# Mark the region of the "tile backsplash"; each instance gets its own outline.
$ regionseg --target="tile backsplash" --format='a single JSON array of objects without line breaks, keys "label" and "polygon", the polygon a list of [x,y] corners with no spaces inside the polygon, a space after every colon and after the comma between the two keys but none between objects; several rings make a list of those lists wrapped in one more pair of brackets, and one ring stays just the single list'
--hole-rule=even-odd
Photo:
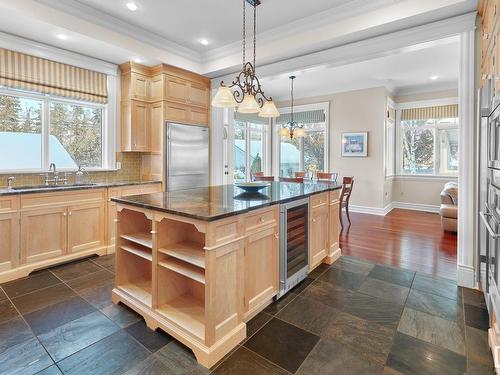
[{"label": "tile backsplash", "polygon": [[[92,182],[102,182],[125,181],[141,180],[141,153],[126,153],[117,153],[117,161],[121,163],[121,169],[116,171],[96,172],[89,172],[90,176]],[[14,186],[40,185],[44,183],[44,177],[37,173],[26,174],[10,173],[8,174],[0,174],[0,188],[7,186],[7,179],[10,175],[15,177]],[[74,173],[69,177],[71,183],[74,179]]]}]

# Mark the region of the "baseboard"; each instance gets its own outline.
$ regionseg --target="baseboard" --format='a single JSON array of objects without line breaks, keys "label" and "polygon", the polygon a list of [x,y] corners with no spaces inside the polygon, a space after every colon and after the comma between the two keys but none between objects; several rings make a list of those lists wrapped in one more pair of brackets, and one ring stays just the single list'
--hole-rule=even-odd
[{"label": "baseboard", "polygon": [[383,216],[384,216],[390,211],[386,211],[386,208],[382,208],[374,207],[363,206],[349,205],[349,211],[351,212],[376,215]]},{"label": "baseboard", "polygon": [[422,204],[416,203],[396,202],[392,202],[393,209],[394,208],[404,209],[411,210],[422,211],[434,213],[438,213],[439,211],[440,206],[436,205]]},{"label": "baseboard", "polygon": [[460,286],[473,289],[476,288],[476,283],[475,276],[474,267],[459,264],[457,270],[457,284]]},{"label": "baseboard", "polygon": [[433,205],[422,204],[401,202],[392,202],[383,208],[365,206],[349,205],[350,212],[369,214],[383,216],[387,215],[390,212],[395,208],[402,209],[421,211],[435,213],[439,213],[439,206]]}]

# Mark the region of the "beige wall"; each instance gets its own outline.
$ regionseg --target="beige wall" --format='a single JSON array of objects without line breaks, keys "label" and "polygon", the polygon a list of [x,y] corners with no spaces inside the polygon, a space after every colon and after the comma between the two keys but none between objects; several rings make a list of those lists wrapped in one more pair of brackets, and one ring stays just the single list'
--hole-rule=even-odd
[{"label": "beige wall", "polygon": [[[427,205],[440,205],[440,193],[446,181],[440,179],[436,181],[411,179],[385,178],[385,143],[385,111],[387,97],[391,97],[390,93],[383,87],[367,89],[301,99],[295,101],[295,105],[329,102],[329,168],[331,172],[337,172],[341,176],[355,176],[355,185],[351,201],[352,205],[381,209],[389,205],[393,202],[398,202]],[[350,158],[341,156],[341,136],[343,132],[368,132],[368,158]],[[394,97],[396,103],[454,97],[458,95],[457,89],[436,92]],[[278,107],[288,107],[290,102],[279,102]]]},{"label": "beige wall", "polygon": [[[374,88],[296,100],[296,105],[324,102],[330,102],[329,125],[329,166],[330,171],[339,173],[339,176],[354,176],[355,183],[351,200],[352,205],[365,206],[379,208],[383,208],[384,174],[384,130],[386,88]],[[368,131],[368,157],[341,157],[341,136],[343,132],[363,132]],[[279,107],[289,106],[289,102],[278,103]]]}]

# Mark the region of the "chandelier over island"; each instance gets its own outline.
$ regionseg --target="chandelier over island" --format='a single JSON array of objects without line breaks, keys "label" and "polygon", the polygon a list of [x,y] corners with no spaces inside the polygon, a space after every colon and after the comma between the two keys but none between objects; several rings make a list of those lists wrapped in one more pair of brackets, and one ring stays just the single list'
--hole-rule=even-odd
[{"label": "chandelier over island", "polygon": [[[212,101],[212,106],[222,108],[233,108],[237,107],[237,111],[241,113],[258,113],[258,117],[275,118],[280,115],[271,97],[266,97],[256,74],[256,66],[255,62],[256,56],[256,7],[260,4],[260,0],[243,0],[243,64],[242,71],[238,74],[233,82],[228,87],[222,81],[217,92]],[[253,5],[253,62],[246,60],[246,1]]]},{"label": "chandelier over island", "polygon": [[292,75],[289,77],[291,81],[291,106],[290,121],[285,124],[283,124],[280,130],[280,135],[283,137],[288,137],[291,139],[300,137],[304,136],[305,130],[304,132],[303,124],[300,124],[294,121],[294,86],[293,82],[296,77]]}]

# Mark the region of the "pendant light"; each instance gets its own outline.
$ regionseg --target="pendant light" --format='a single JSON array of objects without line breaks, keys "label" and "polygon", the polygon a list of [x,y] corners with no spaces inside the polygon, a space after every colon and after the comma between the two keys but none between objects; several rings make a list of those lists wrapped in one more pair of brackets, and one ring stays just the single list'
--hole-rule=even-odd
[{"label": "pendant light", "polygon": [[291,108],[290,121],[285,124],[283,124],[279,134],[283,137],[288,137],[292,139],[304,136],[305,132],[304,127],[303,129],[303,124],[299,124],[294,121],[294,79],[297,77],[293,75],[289,77],[291,81]]},{"label": "pendant light", "polygon": [[[264,93],[256,73],[256,8],[260,4],[260,0],[243,0],[243,40],[242,44],[243,62],[242,71],[238,74],[233,82],[228,87],[222,81],[217,92],[212,101],[212,106],[222,108],[233,108],[237,107],[237,111],[241,113],[258,113],[258,117],[271,118],[279,117],[279,112],[271,97],[268,98]],[[246,61],[246,2],[249,2],[253,7],[253,63],[250,61]],[[235,90],[232,93],[231,89]]]}]

